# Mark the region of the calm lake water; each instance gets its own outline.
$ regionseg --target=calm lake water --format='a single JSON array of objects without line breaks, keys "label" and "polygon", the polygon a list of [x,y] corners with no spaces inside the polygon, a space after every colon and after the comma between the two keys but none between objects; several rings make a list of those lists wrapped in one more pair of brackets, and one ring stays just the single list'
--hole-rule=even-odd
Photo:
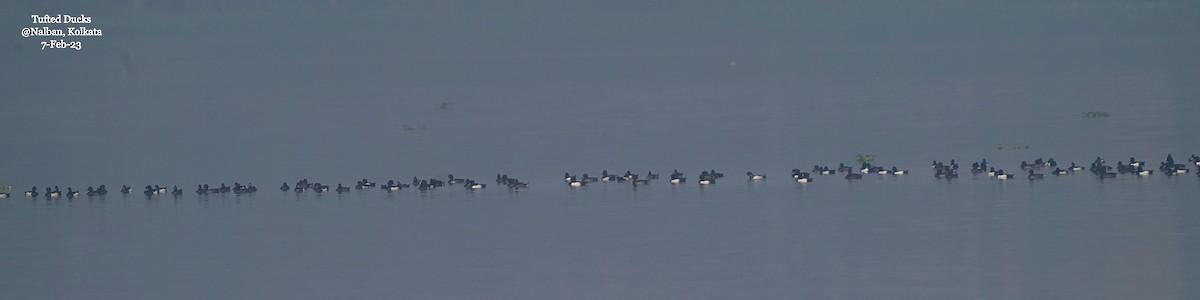
[{"label": "calm lake water", "polygon": [[[197,298],[1195,298],[1200,292],[1199,176],[1100,178],[1084,174],[1001,182],[968,174],[952,182],[934,179],[928,163],[955,159],[965,167],[980,159],[1020,175],[1019,162],[1052,157],[1062,164],[1137,158],[1155,165],[1170,153],[1180,162],[1200,150],[1200,84],[1198,4],[1161,2],[895,5],[788,3],[595,6],[549,2],[510,6],[350,4],[298,8],[145,4],[141,12],[63,4],[9,5],[22,14],[84,11],[106,32],[77,51],[37,50],[37,41],[2,35],[0,79],[0,185],[11,185],[13,196],[0,201],[0,298]],[[336,186],[362,179],[444,178],[448,173],[489,183],[488,189],[471,192],[456,186],[430,192],[366,190],[340,194],[278,192],[279,183],[306,179]],[[874,154],[878,165],[913,170],[906,176],[869,175],[853,183],[832,175],[802,186],[786,179],[791,169],[853,162],[856,154]],[[644,188],[614,183],[571,189],[561,182],[562,173],[598,175],[602,170],[667,173],[684,171],[690,182],[676,187],[659,180]],[[49,200],[22,196],[30,186],[80,189],[104,183],[112,191],[105,197]],[[262,190],[252,195],[195,195],[195,184],[254,183]],[[186,191],[182,197],[121,196],[120,185],[178,185]],[[532,187],[515,193],[491,183],[498,172],[529,181]],[[694,181],[701,170],[725,172],[716,185],[700,187]],[[29,27],[27,18],[4,18],[3,28]],[[768,175],[763,182],[746,181],[746,170]],[[1109,118],[1081,118],[1088,111],[1109,112]]]}]

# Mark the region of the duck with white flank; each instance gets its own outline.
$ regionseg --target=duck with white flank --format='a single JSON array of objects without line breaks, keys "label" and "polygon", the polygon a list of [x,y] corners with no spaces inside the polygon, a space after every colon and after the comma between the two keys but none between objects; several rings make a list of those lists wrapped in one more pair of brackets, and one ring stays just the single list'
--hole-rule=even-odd
[{"label": "duck with white flank", "polygon": [[473,180],[467,179],[464,183],[463,185],[465,189],[472,190],[482,189],[486,188],[486,185],[477,182]]},{"label": "duck with white flank", "polygon": [[1077,166],[1076,163],[1072,162],[1068,169],[1069,171],[1076,172],[1083,171],[1084,169],[1085,168],[1081,166]]},{"label": "duck with white flank", "polygon": [[699,175],[699,179],[698,183],[701,185],[707,185],[713,183],[715,180],[715,176],[710,175],[708,171],[701,171],[703,172]]},{"label": "duck with white flank", "polygon": [[670,176],[670,183],[673,184],[680,184],[685,183],[686,179],[683,175],[683,173],[681,173],[677,170],[673,170],[673,172]]},{"label": "duck with white flank", "polygon": [[581,187],[586,186],[587,182],[579,180],[576,177],[572,176],[568,176],[565,181],[566,181],[567,185],[571,187]]},{"label": "duck with white flank", "polygon": [[798,183],[808,183],[812,182],[813,178],[812,179],[811,173],[806,172],[802,172],[801,173],[799,169],[793,169],[792,174],[793,179]]}]

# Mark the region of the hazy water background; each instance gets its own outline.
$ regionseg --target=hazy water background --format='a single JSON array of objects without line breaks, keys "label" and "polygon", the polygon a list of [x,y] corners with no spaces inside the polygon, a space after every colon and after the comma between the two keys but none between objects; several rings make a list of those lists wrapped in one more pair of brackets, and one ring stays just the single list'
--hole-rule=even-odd
[{"label": "hazy water background", "polygon": [[[179,2],[142,3],[141,9],[100,4],[2,4],[4,29],[26,27],[33,12],[91,14],[105,37],[85,39],[83,51],[38,51],[34,40],[4,34],[0,121],[5,144],[0,151],[0,185],[12,185],[17,196],[0,202],[0,294],[15,298],[512,297],[567,298],[901,297],[946,298],[1189,298],[1197,294],[1197,176],[1099,179],[1080,175],[1035,182],[964,178],[951,184],[931,178],[930,160],[988,161],[1015,172],[1019,161],[1051,156],[1063,163],[1135,157],[1155,163],[1171,152],[1181,161],[1200,147],[1194,134],[1200,109],[1199,5],[1179,2],[989,3],[758,2],[746,4],[707,2],[592,4],[548,1],[481,5],[441,2],[400,4],[340,3],[336,10],[319,1],[291,5],[264,1],[202,5]],[[452,175],[489,180],[498,172],[531,181],[533,188],[515,194],[496,187],[473,194],[456,188],[427,193],[366,191],[339,196],[278,193],[277,185],[305,178],[330,184]],[[254,196],[125,198],[31,201],[18,194],[30,185],[72,187],[160,184],[184,186],[253,181],[263,190]],[[596,185],[571,191],[560,183],[561,174],[681,169],[691,178],[712,167],[730,176],[713,187]],[[834,177],[801,187],[782,179],[790,169],[851,162],[857,153],[875,154],[879,164],[913,169],[911,177],[869,177],[853,184]],[[759,185],[742,181],[745,170],[772,176]],[[1110,111],[1110,119],[1083,119],[1085,111]],[[996,150],[996,144],[1032,146],[1027,150]]]}]

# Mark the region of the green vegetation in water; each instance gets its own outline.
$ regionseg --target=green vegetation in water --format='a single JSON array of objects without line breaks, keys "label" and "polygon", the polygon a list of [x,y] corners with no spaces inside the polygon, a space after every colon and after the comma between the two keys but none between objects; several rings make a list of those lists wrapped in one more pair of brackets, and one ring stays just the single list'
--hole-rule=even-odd
[{"label": "green vegetation in water", "polygon": [[871,163],[875,160],[875,155],[857,154],[855,160],[857,162],[861,164],[862,163]]},{"label": "green vegetation in water", "polygon": [[1091,112],[1087,112],[1083,113],[1083,118],[1105,118],[1110,116],[1110,114],[1106,112],[1097,111],[1093,111]]}]

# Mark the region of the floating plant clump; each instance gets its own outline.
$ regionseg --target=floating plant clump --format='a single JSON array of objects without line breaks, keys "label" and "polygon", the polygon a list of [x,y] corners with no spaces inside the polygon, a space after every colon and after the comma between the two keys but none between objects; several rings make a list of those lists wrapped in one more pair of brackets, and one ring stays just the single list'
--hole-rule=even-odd
[{"label": "floating plant clump", "polygon": [[874,161],[875,155],[857,154],[859,155],[856,155],[855,161],[859,163],[871,163]]}]

